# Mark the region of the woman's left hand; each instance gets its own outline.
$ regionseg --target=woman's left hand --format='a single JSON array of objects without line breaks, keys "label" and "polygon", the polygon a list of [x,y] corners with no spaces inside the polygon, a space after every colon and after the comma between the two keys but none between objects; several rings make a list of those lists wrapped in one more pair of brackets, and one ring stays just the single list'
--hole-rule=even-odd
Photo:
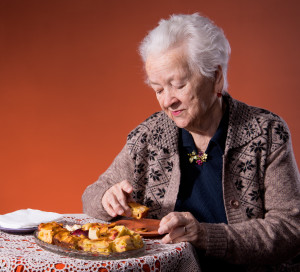
[{"label": "woman's left hand", "polygon": [[167,233],[162,240],[163,243],[174,243],[186,241],[191,242],[195,246],[204,250],[206,246],[206,233],[205,228],[202,224],[198,222],[192,214],[188,212],[172,212],[162,218],[158,231],[159,234],[163,234]]}]

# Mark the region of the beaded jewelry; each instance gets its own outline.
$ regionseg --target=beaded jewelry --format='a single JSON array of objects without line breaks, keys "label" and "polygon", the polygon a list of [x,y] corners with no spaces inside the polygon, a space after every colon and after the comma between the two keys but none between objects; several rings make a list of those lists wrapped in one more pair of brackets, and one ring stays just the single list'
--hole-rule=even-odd
[{"label": "beaded jewelry", "polygon": [[188,153],[189,159],[190,164],[191,163],[193,163],[194,159],[198,165],[202,165],[203,163],[207,161],[207,159],[208,155],[205,153],[200,151],[197,155],[195,151],[192,151],[192,153]]}]

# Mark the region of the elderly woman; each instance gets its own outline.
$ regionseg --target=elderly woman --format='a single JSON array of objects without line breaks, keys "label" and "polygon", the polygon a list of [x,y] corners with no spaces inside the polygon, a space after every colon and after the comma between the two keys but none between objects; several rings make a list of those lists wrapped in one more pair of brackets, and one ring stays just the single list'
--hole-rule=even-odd
[{"label": "elderly woman", "polygon": [[161,20],[158,26],[147,35],[141,44],[140,51],[145,67],[148,83],[153,89],[162,110],[152,115],[129,134],[125,146],[105,173],[100,176],[98,181],[87,187],[82,197],[84,212],[94,217],[109,220],[124,213],[131,214],[127,202],[131,199],[150,207],[150,217],[161,219],[159,233],[166,235],[162,238],[163,243],[190,242],[197,248],[204,272],[206,263],[208,271],[213,271],[219,265],[235,268],[239,271],[269,271],[270,267],[278,269],[295,267],[295,258],[300,251],[300,179],[292,148],[290,133],[286,124],[281,118],[269,111],[249,106],[234,99],[227,92],[227,68],[230,52],[230,46],[222,30],[207,18],[194,13],[193,15],[172,15],[169,20]]}]

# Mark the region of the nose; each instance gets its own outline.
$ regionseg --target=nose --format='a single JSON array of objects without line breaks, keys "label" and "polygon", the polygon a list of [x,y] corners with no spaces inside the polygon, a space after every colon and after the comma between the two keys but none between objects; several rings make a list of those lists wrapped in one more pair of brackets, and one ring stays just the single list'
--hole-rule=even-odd
[{"label": "nose", "polygon": [[178,103],[179,100],[178,100],[174,94],[174,91],[173,93],[172,88],[167,88],[169,89],[166,89],[164,97],[163,104],[164,108],[168,108],[174,106],[174,104]]}]

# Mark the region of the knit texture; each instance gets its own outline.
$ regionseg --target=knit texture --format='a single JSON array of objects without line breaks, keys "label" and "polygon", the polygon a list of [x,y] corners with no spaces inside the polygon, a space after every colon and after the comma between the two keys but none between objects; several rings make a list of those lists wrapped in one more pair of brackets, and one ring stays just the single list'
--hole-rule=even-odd
[{"label": "knit texture", "polygon": [[[228,132],[223,160],[223,196],[228,224],[204,224],[207,231],[207,256],[217,257],[232,263],[249,265],[250,271],[253,264],[260,265],[261,271],[265,271],[263,267],[270,264],[278,264],[291,258],[300,252],[300,184],[299,171],[293,154],[290,134],[286,123],[278,116],[268,111],[246,105],[226,95],[229,107],[229,117]],[[173,121],[161,111],[152,115],[129,134],[126,145],[105,173],[100,176],[98,181],[87,187],[82,197],[84,212],[92,216],[106,220],[111,219],[104,210],[101,203],[101,199],[107,189],[116,183],[126,179],[131,182],[134,188],[133,196],[135,200],[146,205],[150,208],[149,216],[153,218],[161,218],[170,212],[174,210],[180,182],[180,172],[178,148],[178,129]],[[290,265],[284,264],[286,269]]]}]

